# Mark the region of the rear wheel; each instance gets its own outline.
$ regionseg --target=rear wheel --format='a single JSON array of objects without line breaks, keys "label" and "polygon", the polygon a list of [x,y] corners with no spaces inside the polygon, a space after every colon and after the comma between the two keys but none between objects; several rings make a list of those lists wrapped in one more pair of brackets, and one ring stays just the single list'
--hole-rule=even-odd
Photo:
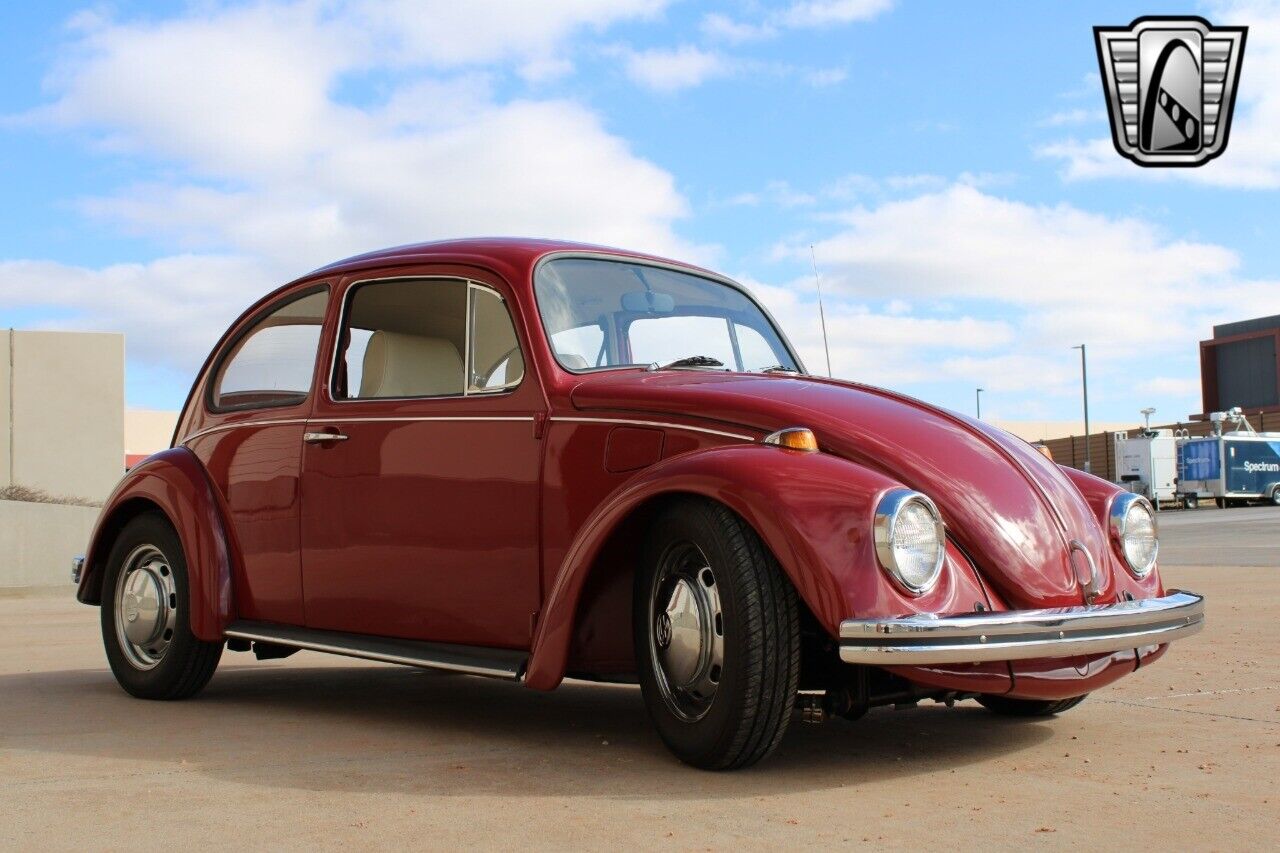
[{"label": "rear wheel", "polygon": [[1272,489],[1270,499],[1271,505],[1280,506],[1280,484]]},{"label": "rear wheel", "polygon": [[101,610],[101,628],[108,661],[118,682],[129,694],[145,699],[182,699],[194,695],[206,685],[217,666],[224,645],[220,642],[206,642],[195,637],[190,630],[189,586],[185,558],[179,539],[165,517],[148,513],[131,520],[120,533],[107,559]]},{"label": "rear wheel", "polygon": [[1012,698],[996,695],[981,695],[976,700],[992,713],[1008,716],[1027,717],[1052,716],[1071,709],[1083,702],[1087,694],[1059,700],[1032,700]]},{"label": "rear wheel", "polygon": [[752,529],[726,507],[708,500],[688,499],[672,506],[657,519],[647,540],[642,566],[636,575],[633,621],[636,653],[643,695],[651,718],[664,742],[682,761],[703,769],[730,769],[752,765],[774,750],[784,735],[794,708],[800,665],[799,609],[793,587]]}]

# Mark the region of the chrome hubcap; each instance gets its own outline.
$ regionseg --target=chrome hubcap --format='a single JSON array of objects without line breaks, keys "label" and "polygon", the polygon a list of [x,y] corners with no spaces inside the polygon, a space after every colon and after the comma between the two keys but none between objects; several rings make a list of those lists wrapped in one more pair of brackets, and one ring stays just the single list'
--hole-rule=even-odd
[{"label": "chrome hubcap", "polygon": [[177,596],[172,570],[162,552],[152,545],[142,545],[132,551],[126,559],[117,591],[115,605],[115,620],[116,634],[120,647],[133,666],[142,670],[150,670],[160,663],[172,639],[176,622]]},{"label": "chrome hubcap", "polygon": [[651,594],[649,611],[651,615],[650,652],[659,689],[667,706],[681,719],[694,722],[705,715],[714,699],[722,673],[724,652],[723,619],[719,590],[714,573],[700,549],[690,543],[680,543],[668,549],[656,574]]}]

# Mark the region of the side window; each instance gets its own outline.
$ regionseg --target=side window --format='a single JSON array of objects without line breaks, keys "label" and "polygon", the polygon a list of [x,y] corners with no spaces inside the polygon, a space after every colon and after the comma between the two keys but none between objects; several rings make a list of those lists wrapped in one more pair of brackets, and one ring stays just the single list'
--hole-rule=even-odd
[{"label": "side window", "polygon": [[497,293],[484,287],[472,285],[470,289],[471,297],[471,315],[468,339],[470,350],[468,373],[468,393],[500,391],[515,387],[522,381],[524,373],[524,361],[519,347],[511,317],[503,300]]},{"label": "side window", "polygon": [[518,384],[524,374],[524,364],[505,303],[488,289],[457,279],[405,279],[356,285],[349,296],[343,332],[344,349],[333,380],[334,399],[383,399],[458,396],[467,393],[504,390]]},{"label": "side window", "polygon": [[235,342],[221,359],[210,399],[213,407],[218,410],[296,405],[306,400],[310,392],[315,363],[328,297],[328,288],[295,299],[271,311]]}]

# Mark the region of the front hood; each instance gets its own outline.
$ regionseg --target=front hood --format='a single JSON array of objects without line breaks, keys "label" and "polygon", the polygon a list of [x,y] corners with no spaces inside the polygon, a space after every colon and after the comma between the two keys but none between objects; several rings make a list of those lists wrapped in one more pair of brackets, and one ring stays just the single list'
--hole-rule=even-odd
[{"label": "front hood", "polygon": [[767,431],[800,425],[813,429],[823,450],[880,472],[932,498],[939,507],[951,536],[970,554],[982,574],[1010,606],[1022,608],[1081,605],[1083,592],[1072,569],[1068,542],[1079,539],[1103,571],[1100,602],[1114,598],[1112,560],[1104,531],[1079,491],[1056,466],[1024,441],[979,421],[892,392],[853,383],[810,377],[689,371],[612,371],[588,375],[571,393],[577,409],[686,416]]}]

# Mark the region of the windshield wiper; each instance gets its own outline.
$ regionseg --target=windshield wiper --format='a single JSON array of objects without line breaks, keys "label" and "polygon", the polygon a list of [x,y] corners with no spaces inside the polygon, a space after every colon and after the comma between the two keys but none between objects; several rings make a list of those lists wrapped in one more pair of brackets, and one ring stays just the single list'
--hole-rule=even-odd
[{"label": "windshield wiper", "polygon": [[713,357],[702,355],[695,355],[678,359],[662,365],[655,369],[665,369],[689,367],[723,367],[724,363]]}]

